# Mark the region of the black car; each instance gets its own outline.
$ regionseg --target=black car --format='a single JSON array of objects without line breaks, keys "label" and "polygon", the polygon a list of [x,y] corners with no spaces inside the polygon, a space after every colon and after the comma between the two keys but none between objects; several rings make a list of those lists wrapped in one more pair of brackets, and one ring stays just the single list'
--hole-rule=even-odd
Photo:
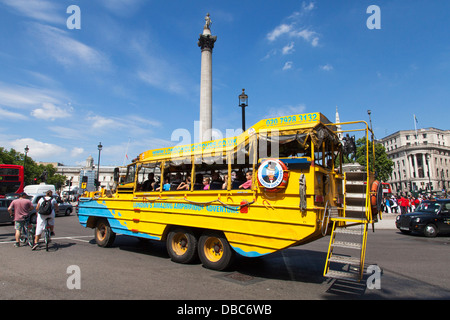
[{"label": "black car", "polygon": [[419,232],[428,237],[434,237],[438,234],[443,233],[450,233],[450,199],[439,199],[441,200],[429,201],[427,200],[422,202],[418,207],[415,212],[396,216],[396,227],[403,233]]}]

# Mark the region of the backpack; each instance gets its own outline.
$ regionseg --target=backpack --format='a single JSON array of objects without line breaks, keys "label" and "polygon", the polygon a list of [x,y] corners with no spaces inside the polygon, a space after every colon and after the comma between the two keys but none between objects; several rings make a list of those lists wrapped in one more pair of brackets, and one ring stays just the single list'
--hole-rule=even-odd
[{"label": "backpack", "polygon": [[40,205],[39,210],[39,214],[44,215],[50,215],[52,212],[52,198],[48,199],[48,201],[45,197],[44,200],[42,204]]}]

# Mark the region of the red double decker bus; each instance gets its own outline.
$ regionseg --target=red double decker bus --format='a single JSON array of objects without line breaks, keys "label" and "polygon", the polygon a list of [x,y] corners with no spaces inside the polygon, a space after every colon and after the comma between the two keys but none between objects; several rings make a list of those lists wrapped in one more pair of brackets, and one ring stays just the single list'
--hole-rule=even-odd
[{"label": "red double decker bus", "polygon": [[19,193],[23,192],[24,184],[24,171],[23,166],[18,165],[4,164],[0,164],[0,198],[4,198],[6,194],[15,193]]}]

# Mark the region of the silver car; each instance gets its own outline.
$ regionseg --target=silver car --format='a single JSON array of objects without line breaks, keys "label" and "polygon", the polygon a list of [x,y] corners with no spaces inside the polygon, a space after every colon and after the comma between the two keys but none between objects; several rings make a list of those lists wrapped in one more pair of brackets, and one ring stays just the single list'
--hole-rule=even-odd
[{"label": "silver car", "polygon": [[[64,202],[63,202],[59,196],[54,195],[53,198],[55,198],[58,204],[58,212],[56,212],[56,215],[66,215],[66,216],[70,215],[73,211],[73,207],[70,203]],[[44,194],[36,194],[38,195],[29,196],[30,199],[34,208],[32,211],[32,213],[36,212],[35,209],[40,199],[46,195]]]},{"label": "silver car", "polygon": [[12,199],[0,199],[0,223],[13,223],[13,219],[10,215],[7,209],[12,201]]}]

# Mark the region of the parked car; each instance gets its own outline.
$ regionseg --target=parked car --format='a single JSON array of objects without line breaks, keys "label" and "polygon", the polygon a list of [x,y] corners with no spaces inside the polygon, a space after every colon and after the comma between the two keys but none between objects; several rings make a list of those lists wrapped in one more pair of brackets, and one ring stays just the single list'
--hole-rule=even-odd
[{"label": "parked car", "polygon": [[[71,214],[73,211],[73,207],[70,203],[64,202],[63,202],[59,196],[52,196],[57,200],[58,206],[58,212],[54,212],[58,215],[62,215],[62,214],[67,216]],[[31,201],[34,208],[32,212],[33,213],[37,211],[35,209],[40,199],[46,195],[44,194],[37,194],[29,196],[29,197]]]},{"label": "parked car", "polygon": [[417,208],[415,212],[396,216],[396,227],[403,233],[408,234],[412,232],[417,232],[423,234],[428,237],[434,237],[439,234],[444,233],[450,233],[450,199],[441,199],[433,201],[423,201]]},{"label": "parked car", "polygon": [[11,199],[0,199],[0,223],[13,223],[14,220],[13,219],[10,215],[7,209],[12,201]]}]

